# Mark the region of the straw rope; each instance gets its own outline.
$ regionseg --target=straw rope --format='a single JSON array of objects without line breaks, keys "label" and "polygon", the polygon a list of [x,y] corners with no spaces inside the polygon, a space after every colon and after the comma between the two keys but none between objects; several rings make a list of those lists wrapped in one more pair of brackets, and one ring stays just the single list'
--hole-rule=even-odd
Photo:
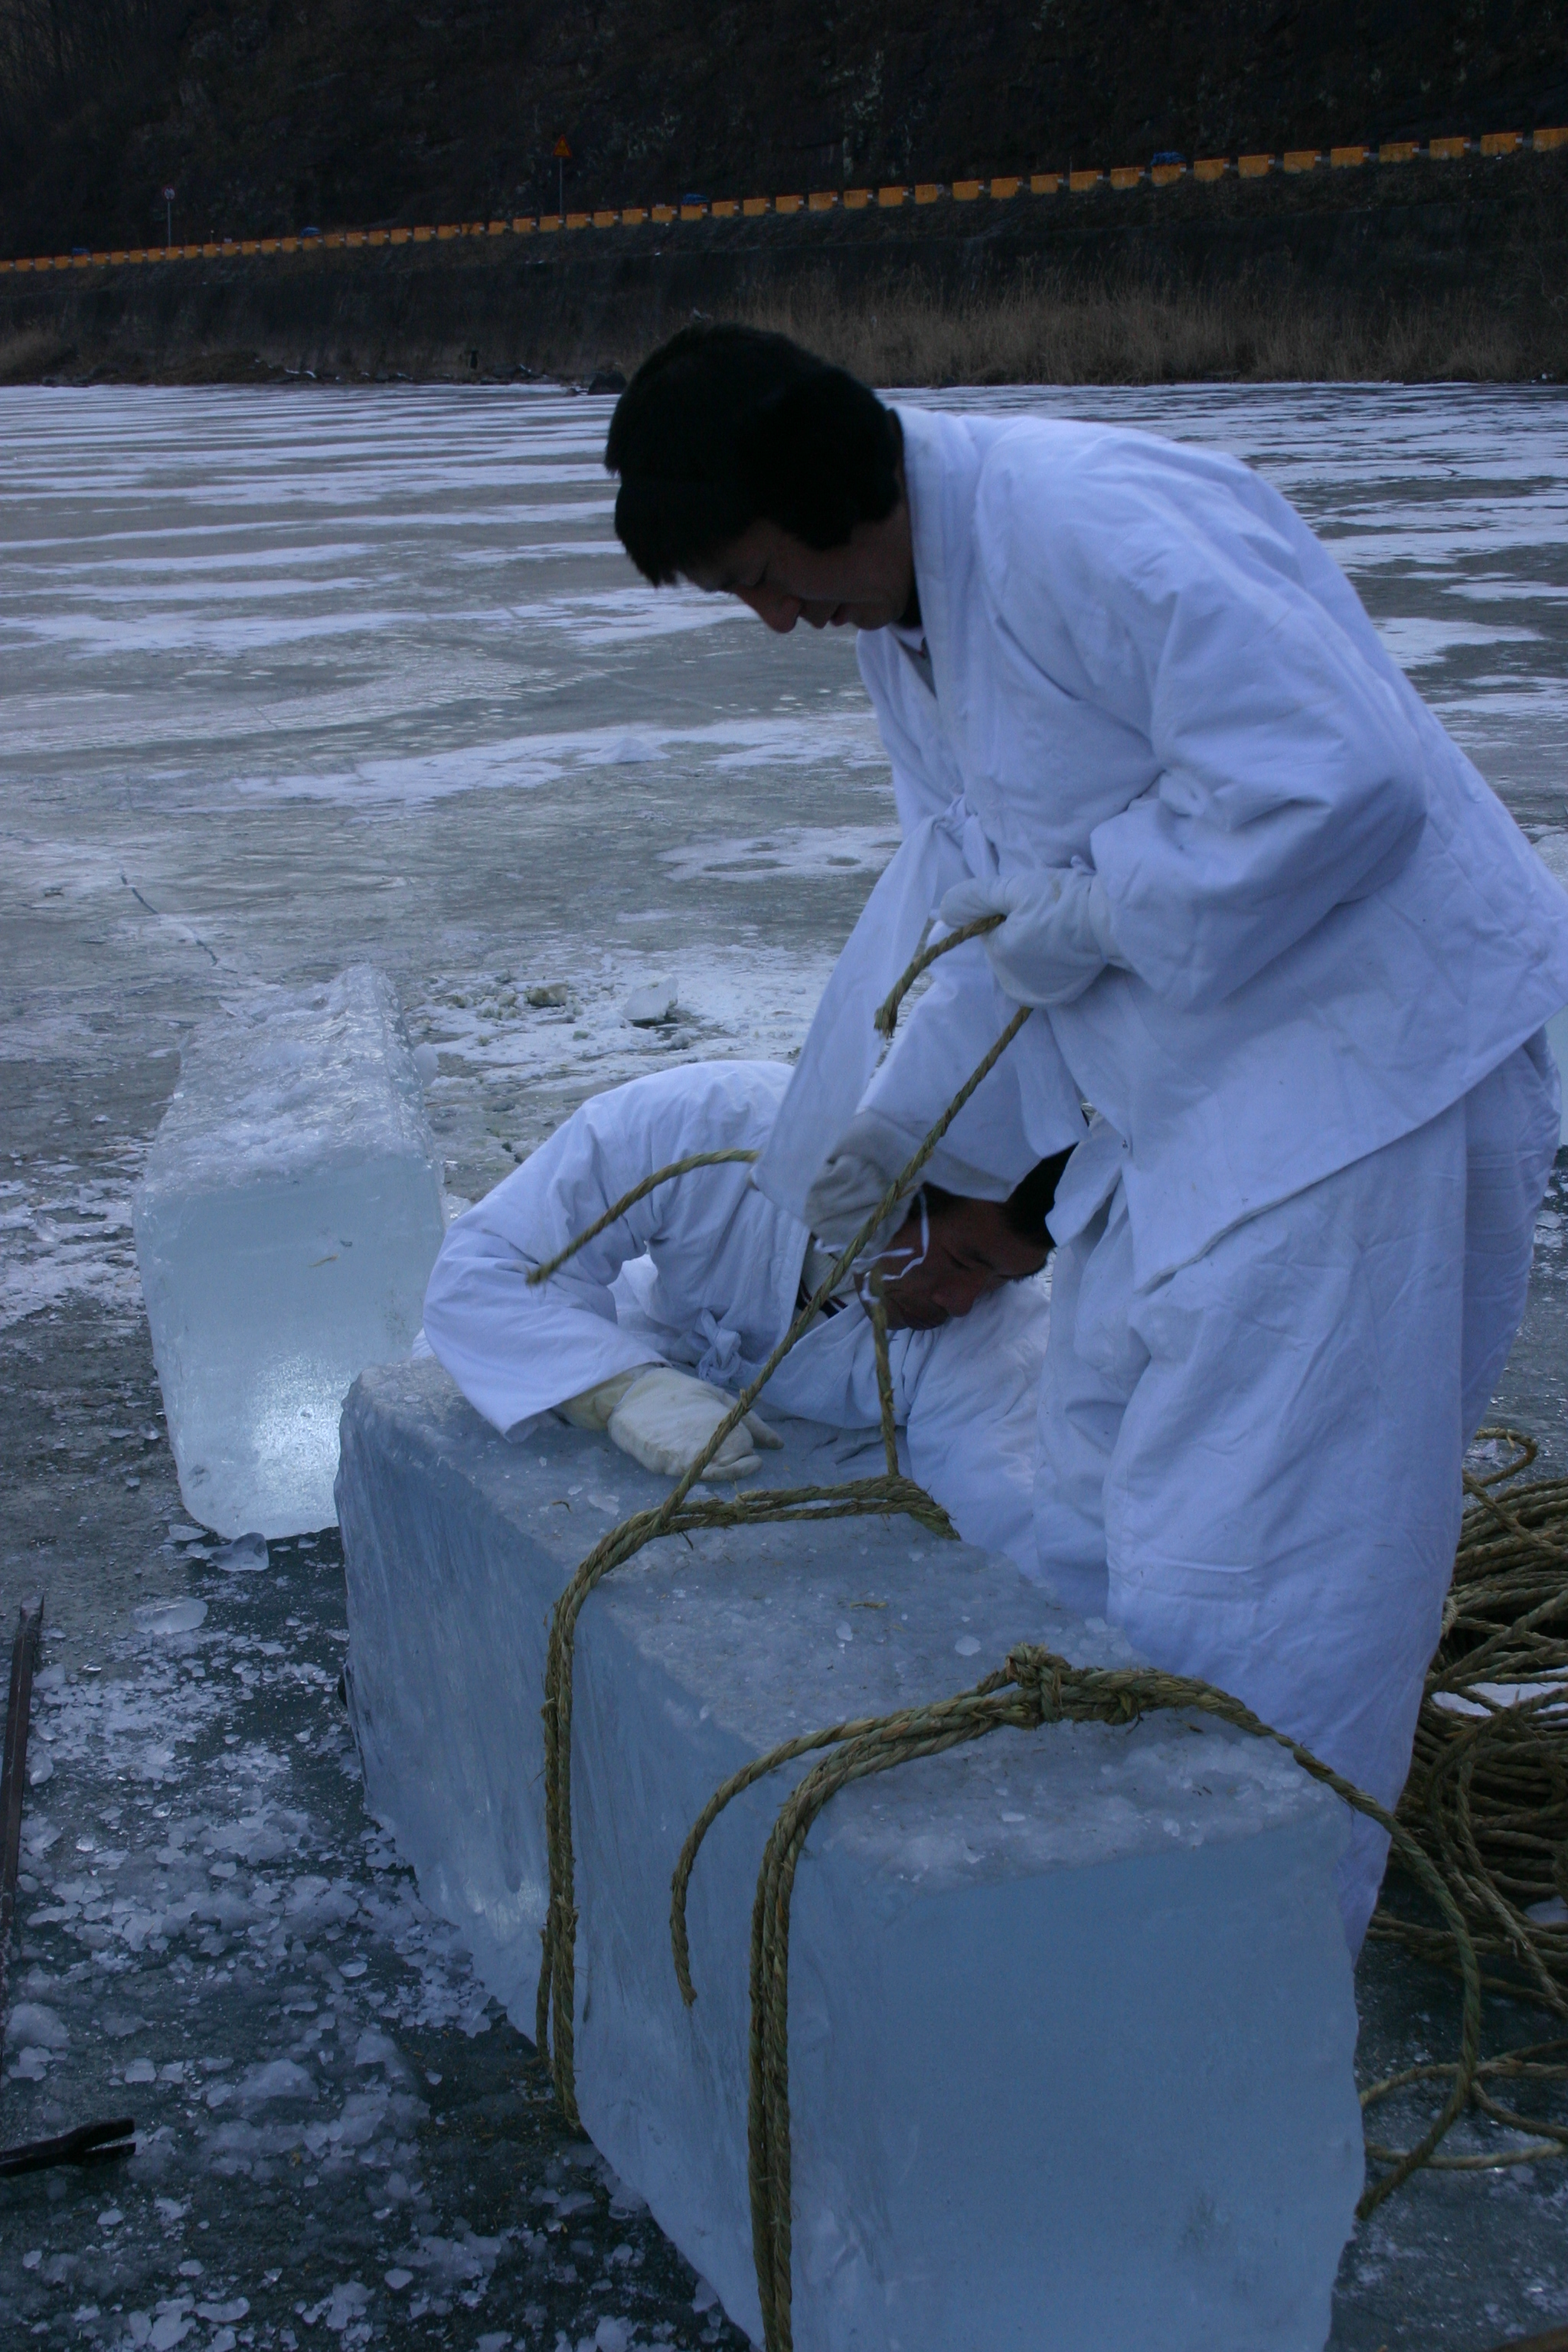
[{"label": "straw rope", "polygon": [[1152,1712],[1176,1710],[1206,1716],[1282,1748],[1300,1768],[1386,1832],[1447,1922],[1460,1959],[1464,1983],[1461,2049],[1447,2097],[1437,2117],[1411,2149],[1389,2155],[1389,2169],[1364,2192],[1357,2211],[1366,2214],[1430,2157],[1469,2100],[1479,2057],[1480,1980],[1473,1948],[1458,1901],[1416,1842],[1377,1802],[1234,1698],[1205,1682],[1151,1669],[1081,1668],[1037,1645],[1023,1644],[1010,1652],[1005,1665],[969,1690],[930,1705],[841,1725],[790,1741],[743,1768],[716,1792],[684,1843],[673,1882],[671,1924],[677,1976],[686,2002],[694,2001],[685,1917],[687,1889],[701,1843],[721,1811],[746,1788],[788,1761],[827,1748],[785,1800],[769,1836],[758,1880],[752,1926],[749,2164],[754,2255],[767,2352],[791,2352],[791,2161],[788,2084],[788,1968],[790,1906],[795,1871],[809,1832],[827,1801],[848,1783],[1008,1728],[1030,1731],[1058,1721],[1128,1727]]},{"label": "straw rope", "polygon": [[[552,1611],[543,1700],[545,1826],[549,1864],[549,1890],[536,2007],[536,2046],[549,2054],[557,2094],[569,2122],[579,2123],[574,2087],[574,1958],[577,1920],[571,1814],[571,1746],[575,1629],[585,1601],[602,1579],[658,1538],[700,1527],[735,1527],[773,1521],[902,1512],[945,1537],[954,1534],[945,1513],[915,1482],[898,1474],[891,1429],[891,1380],[879,1365],[879,1387],[889,1469],[879,1477],[841,1485],[688,1502],[689,1494],[787,1355],[833,1296],[885,1219],[910,1192],[950,1126],[1030,1016],[1024,1006],[1008,1024],[904,1167],[897,1173],[753,1379],[658,1507],[637,1514],[608,1533],[579,1566]],[[885,1319],[879,1337],[879,1353],[885,1349]]]},{"label": "straw rope", "polygon": [[560,1269],[584,1246],[618,1220],[632,1207],[667,1181],[706,1167],[731,1163],[753,1163],[761,1155],[753,1149],[729,1149],[692,1154],[656,1170],[611,1205],[598,1219],[571,1240],[563,1249],[542,1265],[530,1270],[526,1278],[528,1287],[539,1286]]},{"label": "straw rope", "polygon": [[[1516,1448],[1514,1457],[1496,1472],[1465,1480],[1471,1504],[1465,1516],[1439,1646],[1427,1675],[1400,1819],[1456,1891],[1479,1954],[1493,1965],[1484,1980],[1492,1990],[1529,1998],[1561,2017],[1568,2013],[1568,1480],[1509,1486],[1535,1459],[1534,1443],[1518,1432],[1482,1433]],[[1452,1940],[1443,1932],[1405,1918],[1384,1905],[1372,1931],[1441,1965],[1453,1965]],[[1531,1915],[1556,1903],[1558,1917]]]},{"label": "straw rope", "polygon": [[875,1030],[886,1039],[892,1038],[900,1009],[913,982],[937,960],[971,940],[994,930],[1006,918],[998,911],[976,918],[951,931],[932,946],[922,945],[873,1016]]},{"label": "straw rope", "polygon": [[[788,1938],[794,1874],[811,1827],[833,1794],[851,1781],[1007,1728],[1066,1721],[1126,1726],[1156,1710],[1191,1710],[1279,1746],[1311,1776],[1386,1832],[1400,1868],[1437,1906],[1441,1929],[1381,1911],[1373,1928],[1457,1969],[1463,1988],[1458,2058],[1394,2073],[1362,2094],[1363,2110],[1422,2082],[1449,2084],[1438,2116],[1408,2149],[1367,2140],[1368,2157],[1385,2168],[1357,2209],[1367,2214],[1422,2165],[1466,2170],[1568,2153],[1568,2129],[1525,2116],[1494,2096],[1489,2084],[1568,2076],[1568,2042],[1542,2043],[1479,2061],[1481,1986],[1529,1992],[1568,2015],[1568,1928],[1528,1919],[1527,1907],[1568,1888],[1568,1482],[1494,1493],[1534,1458],[1534,1444],[1512,1432],[1496,1432],[1521,1450],[1502,1470],[1473,1478],[1442,1643],[1424,1696],[1414,1769],[1397,1818],[1222,1690],[1152,1669],[1084,1669],[1027,1643],[974,1688],[931,1705],[807,1734],[754,1760],[715,1792],[684,1844],[672,1885],[671,1940],[683,1999],[693,2001],[685,1900],[700,1848],[718,1814],[745,1789],[786,1763],[823,1750],[783,1806],[765,1847],[752,1917],[749,2168],[755,2263],[768,2352],[791,2352],[791,2181],[788,2089]],[[876,1479],[689,1502],[690,1489],[919,1174],[957,1115],[1030,1016],[1023,1006],[965,1083],[664,1502],[614,1528],[581,1564],[552,1613],[543,1709],[550,1889],[535,2027],[568,2120],[577,2125],[574,2059],[575,1903],[570,1811],[574,1637],[583,1606],[597,1583],[654,1539],[689,1529],[903,1511],[944,1536],[954,1532],[939,1505],[898,1470],[885,1300],[876,1274],[868,1282],[887,1472]],[[1441,2141],[1468,2108],[1536,2138],[1500,2156],[1438,2155]],[[911,985],[933,961],[1003,919],[987,915],[919,950],[874,1017],[888,1036]],[[693,1168],[754,1154],[701,1154],[654,1173],[530,1280],[540,1281],[657,1184]],[[1485,1685],[1539,1684],[1522,1706],[1500,1704]],[[1510,1967],[1509,1978],[1481,1977],[1481,1951]],[[1462,1695],[1482,1714],[1458,1717],[1437,1701]]]},{"label": "straw rope", "polygon": [[889,1352],[889,1330],[882,1276],[874,1269],[867,1285],[869,1294],[868,1310],[874,1336],[874,1358],[879,1393],[881,1429],[888,1473],[890,1477],[899,1475],[894,1397]]},{"label": "straw rope", "polygon": [[[1440,2112],[1412,2147],[1399,2150],[1368,2136],[1367,2158],[1385,2168],[1365,2189],[1357,2210],[1363,2218],[1421,2167],[1471,2172],[1568,2156],[1568,2127],[1524,2114],[1494,2095],[1493,2084],[1568,2081],[1568,2039],[1533,2044],[1479,2061],[1482,1988],[1530,1998],[1568,2015],[1568,1926],[1531,1921],[1521,1905],[1568,1894],[1568,1546],[1547,1529],[1568,1527],[1568,1482],[1540,1482],[1500,1496],[1491,1491],[1533,1460],[1534,1444],[1512,1431],[1485,1431],[1520,1448],[1503,1470],[1465,1481],[1475,1503],[1465,1522],[1443,1642],[1427,1679],[1415,1763],[1397,1818],[1214,1685],[1155,1671],[1079,1669],[1031,1644],[1015,1649],[1004,1668],[952,1698],[802,1736],[752,1761],[715,1792],[685,1841],[672,1881],[671,1943],[682,1999],[694,2001],[686,1915],[689,1885],[702,1843],[718,1815],[744,1790],[788,1762],[820,1754],[782,1806],[763,1851],[752,1917],[748,2158],[754,2254],[767,2352],[791,2352],[791,2162],[788,2086],[788,1970],[790,1906],[795,1870],[809,1832],[828,1800],[849,1782],[1005,1729],[1060,1721],[1128,1724],[1161,1708],[1196,1711],[1280,1746],[1310,1774],[1389,1833],[1394,1863],[1435,1903],[1444,1924],[1437,1930],[1383,1909],[1372,1929],[1458,1971],[1463,1989],[1459,2057],[1401,2070],[1362,2092],[1363,2112],[1423,2083],[1448,2084]],[[1438,2154],[1442,2140],[1467,2110],[1528,2137],[1524,2145],[1487,2153]],[[1467,1718],[1439,1706],[1439,1696],[1530,1675],[1544,1678],[1538,1692],[1509,1706],[1479,1692],[1484,1716]],[[1479,1952],[1498,1955],[1510,1973],[1482,1978]]]}]

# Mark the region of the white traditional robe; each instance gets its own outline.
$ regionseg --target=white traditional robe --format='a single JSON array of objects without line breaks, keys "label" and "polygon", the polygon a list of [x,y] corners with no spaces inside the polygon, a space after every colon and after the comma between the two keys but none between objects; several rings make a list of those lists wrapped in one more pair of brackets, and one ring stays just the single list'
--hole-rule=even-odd
[{"label": "white traditional robe", "polygon": [[[933,909],[920,884],[1079,864],[1101,877],[1124,971],[1109,971],[1075,1003],[1037,1014],[1008,1055],[1029,1064],[1020,1089],[1000,1071],[948,1142],[998,1193],[1070,1139],[1070,1106],[1089,1101],[1122,1138],[1136,1278],[1144,1285],[1197,1255],[1222,1231],[1434,1118],[1568,1003],[1568,903],[1501,804],[1388,656],[1345,576],[1288,503],[1237,460],[1119,428],[901,411],[919,592],[934,694],[891,629],[860,635],[859,664],[890,759],[907,845],[879,887],[907,914],[897,938],[874,898],[846,953],[872,1002]],[[984,950],[978,942],[950,956],[873,1080],[877,1043],[818,1017],[758,1181],[795,1211],[840,1131],[817,1116],[824,1066],[847,1048],[865,1100],[912,1150],[1014,1008],[997,992],[992,1026],[978,1022]]]},{"label": "white traditional robe", "polygon": [[[770,1063],[703,1063],[675,1067],[592,1098],[530,1158],[449,1229],[426,1290],[424,1328],[431,1348],[476,1408],[505,1433],[623,1371],[654,1361],[678,1365],[735,1392],[753,1375],[795,1317],[808,1236],[806,1226],[759,1193],[744,1163],[701,1169],[657,1189],[537,1288],[525,1278],[654,1170],[697,1152],[765,1144],[791,1073]],[[1042,1284],[1011,1284],[939,1331],[892,1333],[889,1346],[897,1412],[912,1475],[945,1507],[965,1539],[1031,1565],[1036,1407],[1048,1313]],[[880,1423],[870,1324],[853,1303],[808,1331],[779,1369],[758,1408],[873,1432]]]},{"label": "white traditional robe", "polygon": [[[952,416],[900,411],[929,685],[895,630],[861,635],[858,658],[889,756],[907,838],[844,954],[758,1175],[776,1199],[797,1205],[854,1109],[878,1115],[895,1160],[912,1151],[1011,1013],[976,943],[952,952],[884,1061],[847,1013],[883,991],[910,954],[948,879],[1077,866],[1100,876],[1121,961],[1072,1003],[1037,1013],[930,1164],[938,1182],[961,1160],[973,1190],[1003,1194],[1034,1160],[1065,1144],[1080,1098],[1101,1116],[1068,1170],[1050,1221],[1059,1249],[1040,1425],[1037,1572],[1073,1604],[1117,1622],[1151,1662],[1219,1683],[1391,1805],[1401,1785],[1458,1527],[1461,1457],[1523,1311],[1533,1220],[1558,1137],[1557,1076],[1539,1032],[1568,999],[1568,902],[1489,787],[1390,659],[1344,575],[1285,500],[1234,459],[1103,426]],[[1358,1830],[1341,1875],[1347,1935],[1359,1944],[1383,1864],[1380,1840]]]}]

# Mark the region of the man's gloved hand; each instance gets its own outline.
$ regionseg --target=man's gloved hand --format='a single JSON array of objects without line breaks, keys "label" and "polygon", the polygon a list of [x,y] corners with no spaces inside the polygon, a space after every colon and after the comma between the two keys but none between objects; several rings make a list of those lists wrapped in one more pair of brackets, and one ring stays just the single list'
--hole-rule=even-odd
[{"label": "man's gloved hand", "polygon": [[[809,1190],[805,1203],[806,1220],[814,1235],[837,1251],[849,1240],[883,1197],[891,1182],[910,1154],[891,1139],[885,1122],[863,1113],[856,1113]],[[902,1223],[904,1209],[897,1205],[866,1244],[868,1250],[879,1249]]]},{"label": "man's gloved hand", "polygon": [[971,879],[954,886],[941,901],[942,921],[955,929],[987,913],[1002,913],[1007,919],[982,940],[1000,987],[1017,1003],[1037,1005],[1064,1004],[1076,1001],[1117,957],[1105,887],[1096,874],[1076,868],[1049,868],[993,880]]},{"label": "man's gloved hand", "polygon": [[[606,1429],[613,1442],[641,1465],[659,1475],[678,1477],[685,1472],[733,1407],[734,1398],[686,1372],[663,1365],[651,1365],[615,1377],[560,1408],[574,1426]],[[760,1466],[756,1446],[776,1449],[784,1443],[760,1416],[750,1412],[727,1439],[702,1475],[705,1480],[731,1479],[746,1475]]]}]

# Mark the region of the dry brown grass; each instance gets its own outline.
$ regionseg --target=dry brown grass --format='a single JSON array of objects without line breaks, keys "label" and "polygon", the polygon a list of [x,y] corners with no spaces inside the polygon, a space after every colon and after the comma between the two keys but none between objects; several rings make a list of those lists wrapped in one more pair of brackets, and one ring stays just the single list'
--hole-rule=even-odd
[{"label": "dry brown grass", "polygon": [[58,336],[39,331],[26,330],[17,331],[0,331],[0,384],[20,383],[37,381],[43,374],[74,356]]},{"label": "dry brown grass", "polygon": [[1210,290],[1077,286],[1040,279],[1001,293],[981,292],[952,302],[921,290],[889,289],[850,302],[826,278],[755,302],[744,315],[758,325],[777,328],[877,384],[1137,383],[1200,380],[1261,381],[1509,381],[1568,374],[1568,305],[1543,300],[1529,313],[1469,296],[1441,302],[1363,307],[1246,284]]},{"label": "dry brown grass", "polygon": [[[1018,269],[1006,283],[947,294],[909,278],[851,287],[826,269],[736,304],[712,300],[712,313],[781,330],[879,386],[1298,381],[1568,381],[1568,289],[1558,248],[1512,264],[1508,282],[1440,298],[1337,295],[1303,289],[1279,271],[1206,288],[1137,283],[1104,284]],[[124,330],[79,352],[62,346],[83,327],[67,320],[56,333],[0,330],[0,383],[44,376],[195,383],[295,381],[306,366],[321,381],[396,372],[418,379],[471,381],[469,332],[446,342],[332,320],[274,333],[265,352],[223,341],[160,341],[155,320],[141,319],[134,350]],[[580,286],[563,278],[552,320],[499,315],[470,333],[484,343],[484,374],[505,377],[520,365],[580,382],[609,363],[629,370],[682,321],[661,288],[613,298],[590,329],[582,316]]]}]

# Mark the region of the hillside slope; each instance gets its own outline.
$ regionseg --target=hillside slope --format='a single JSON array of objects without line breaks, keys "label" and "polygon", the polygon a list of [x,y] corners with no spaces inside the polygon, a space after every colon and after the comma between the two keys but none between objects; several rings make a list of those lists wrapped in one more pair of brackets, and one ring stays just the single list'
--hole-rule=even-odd
[{"label": "hillside slope", "polygon": [[540,372],[580,379],[637,360],[695,312],[780,327],[877,383],[1163,381],[1200,377],[1568,381],[1568,146],[1540,155],[1462,160],[1095,194],[689,222],[552,236],[503,235],[374,246],[310,240],[291,252],[217,253],[152,268],[129,262],[0,277],[0,383],[42,377],[69,381],[384,380],[392,376],[496,381]]},{"label": "hillside slope", "polygon": [[1005,0],[984,12],[955,0],[834,0],[814,12],[767,0],[693,9],[664,0],[606,0],[570,12],[508,0],[262,0],[237,7],[156,0],[0,0],[0,251],[23,252],[161,239],[165,184],[175,187],[175,236],[279,234],[304,225],[474,217],[553,205],[556,137],[570,141],[565,197],[577,206],[964,174],[1142,161],[1163,149],[1191,154],[1508,128],[1568,120],[1568,13],[1558,0],[1223,0],[1203,10],[1164,0]]}]

